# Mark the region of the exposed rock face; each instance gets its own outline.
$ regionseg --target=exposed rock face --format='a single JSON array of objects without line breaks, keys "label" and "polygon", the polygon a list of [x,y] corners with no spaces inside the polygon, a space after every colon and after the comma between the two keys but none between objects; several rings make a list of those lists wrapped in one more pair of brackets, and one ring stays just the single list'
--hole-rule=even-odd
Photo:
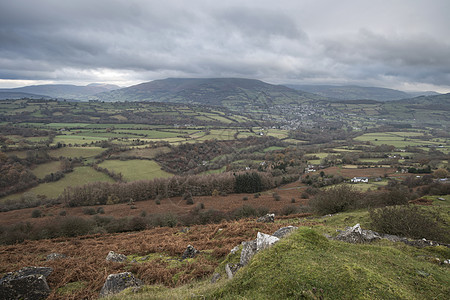
[{"label": "exposed rock face", "polygon": [[0,279],[0,299],[27,299],[34,300],[47,298],[50,293],[50,290],[48,285],[46,279],[54,269],[41,267],[27,267],[15,272],[10,272]]},{"label": "exposed rock face", "polygon": [[344,231],[338,234],[334,239],[346,242],[353,243],[366,243],[371,242],[378,239],[381,239],[381,236],[376,232],[369,230],[363,230],[360,226],[360,224],[356,224],[355,226],[351,227],[349,227]]},{"label": "exposed rock face", "polygon": [[291,233],[295,230],[299,228],[298,227],[292,226],[288,226],[279,229],[272,234],[272,236],[274,236],[280,239],[283,238]]},{"label": "exposed rock face", "polygon": [[139,287],[143,284],[141,280],[135,278],[133,274],[129,272],[123,272],[125,273],[112,274],[108,276],[100,292],[100,297],[105,297],[113,295],[118,293],[129,287]]},{"label": "exposed rock face", "polygon": [[257,222],[272,223],[274,222],[275,214],[266,214],[266,215],[261,217],[257,219]]},{"label": "exposed rock face", "polygon": [[234,254],[239,250],[239,246],[235,246],[234,248],[230,250],[230,254]]},{"label": "exposed rock face", "polygon": [[188,245],[182,256],[182,259],[190,258],[194,258],[200,251],[199,251],[192,246],[193,245]]},{"label": "exposed rock face", "polygon": [[251,240],[253,241],[242,242],[243,247],[240,258],[240,265],[243,266],[247,265],[253,256],[256,254],[257,250],[257,245],[256,240]]},{"label": "exposed rock face", "polygon": [[58,253],[52,253],[48,255],[47,254],[46,260],[49,261],[60,259],[66,258],[66,255]]},{"label": "exposed rock face", "polygon": [[116,253],[114,251],[110,251],[107,256],[106,259],[107,261],[116,262],[124,262],[128,259],[127,258],[125,255]]},{"label": "exposed rock face", "polygon": [[258,232],[256,241],[257,247],[257,251],[259,251],[265,249],[269,247],[275,243],[279,241],[279,238],[274,236]]}]

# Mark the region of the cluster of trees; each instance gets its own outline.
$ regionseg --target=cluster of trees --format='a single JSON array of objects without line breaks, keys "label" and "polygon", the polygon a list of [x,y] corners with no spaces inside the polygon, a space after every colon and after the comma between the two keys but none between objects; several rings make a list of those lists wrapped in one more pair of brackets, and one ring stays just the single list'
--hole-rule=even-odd
[{"label": "cluster of trees", "polygon": [[9,157],[4,153],[0,151],[0,197],[1,197],[17,192],[21,191],[34,186],[38,184],[38,181],[35,175],[19,160],[14,157]]},{"label": "cluster of trees", "polygon": [[[194,196],[199,196],[212,195],[213,193],[228,194],[236,191],[236,182],[241,189],[243,180],[250,184],[255,184],[255,187],[250,186],[249,189],[261,191],[269,189],[274,187],[274,181],[270,174],[257,172],[253,172],[241,178],[241,173],[232,174],[234,173],[227,172],[227,173],[218,174],[186,176],[176,176],[169,178],[161,178],[148,181],[136,181],[128,183],[119,182],[113,183],[97,182],[78,187],[68,187],[60,197],[60,201],[64,202],[67,206],[79,206],[100,205],[122,203],[133,201],[142,201],[151,199],[181,196],[189,193]],[[243,178],[252,178],[254,181],[247,181]]]},{"label": "cluster of trees", "polygon": [[165,171],[176,174],[181,174],[185,173],[192,174],[196,174],[211,169],[218,169],[236,160],[254,158],[254,153],[263,150],[264,148],[283,144],[279,140],[272,137],[249,137],[245,139],[226,141],[209,140],[202,143],[189,144],[188,143],[173,147],[171,152],[159,156],[155,159],[162,167]]}]

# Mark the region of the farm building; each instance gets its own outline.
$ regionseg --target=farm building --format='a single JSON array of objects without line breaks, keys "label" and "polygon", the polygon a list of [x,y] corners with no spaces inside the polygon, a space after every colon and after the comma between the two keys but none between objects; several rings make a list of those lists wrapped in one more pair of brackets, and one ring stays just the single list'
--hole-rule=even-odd
[{"label": "farm building", "polygon": [[369,179],[366,177],[355,177],[351,179],[351,182],[354,183],[368,183]]}]

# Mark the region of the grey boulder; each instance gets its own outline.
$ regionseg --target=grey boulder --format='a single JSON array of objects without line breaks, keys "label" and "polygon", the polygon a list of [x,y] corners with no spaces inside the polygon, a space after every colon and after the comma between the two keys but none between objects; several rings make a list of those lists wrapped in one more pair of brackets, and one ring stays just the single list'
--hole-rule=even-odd
[{"label": "grey boulder", "polygon": [[27,267],[15,272],[7,273],[4,277],[0,279],[0,299],[20,299],[35,300],[47,298],[50,293],[50,289],[47,283],[46,279],[54,269],[42,267]]},{"label": "grey boulder", "polygon": [[129,272],[123,272],[125,273],[110,274],[107,278],[100,292],[100,297],[105,297],[113,295],[118,293],[126,289],[131,287],[138,288],[143,284],[141,280],[135,278],[133,274]]}]

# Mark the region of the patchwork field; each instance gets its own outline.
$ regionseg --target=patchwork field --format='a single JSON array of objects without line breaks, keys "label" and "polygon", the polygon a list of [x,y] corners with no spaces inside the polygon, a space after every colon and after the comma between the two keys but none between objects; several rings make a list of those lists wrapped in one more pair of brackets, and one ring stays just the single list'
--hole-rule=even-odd
[{"label": "patchwork field", "polygon": [[172,174],[165,172],[161,168],[156,162],[147,160],[128,160],[124,161],[116,160],[107,160],[102,163],[99,166],[103,168],[107,168],[108,170],[113,171],[117,173],[122,173],[123,177],[126,181],[145,180],[150,180],[156,178],[164,178],[172,176]]}]

